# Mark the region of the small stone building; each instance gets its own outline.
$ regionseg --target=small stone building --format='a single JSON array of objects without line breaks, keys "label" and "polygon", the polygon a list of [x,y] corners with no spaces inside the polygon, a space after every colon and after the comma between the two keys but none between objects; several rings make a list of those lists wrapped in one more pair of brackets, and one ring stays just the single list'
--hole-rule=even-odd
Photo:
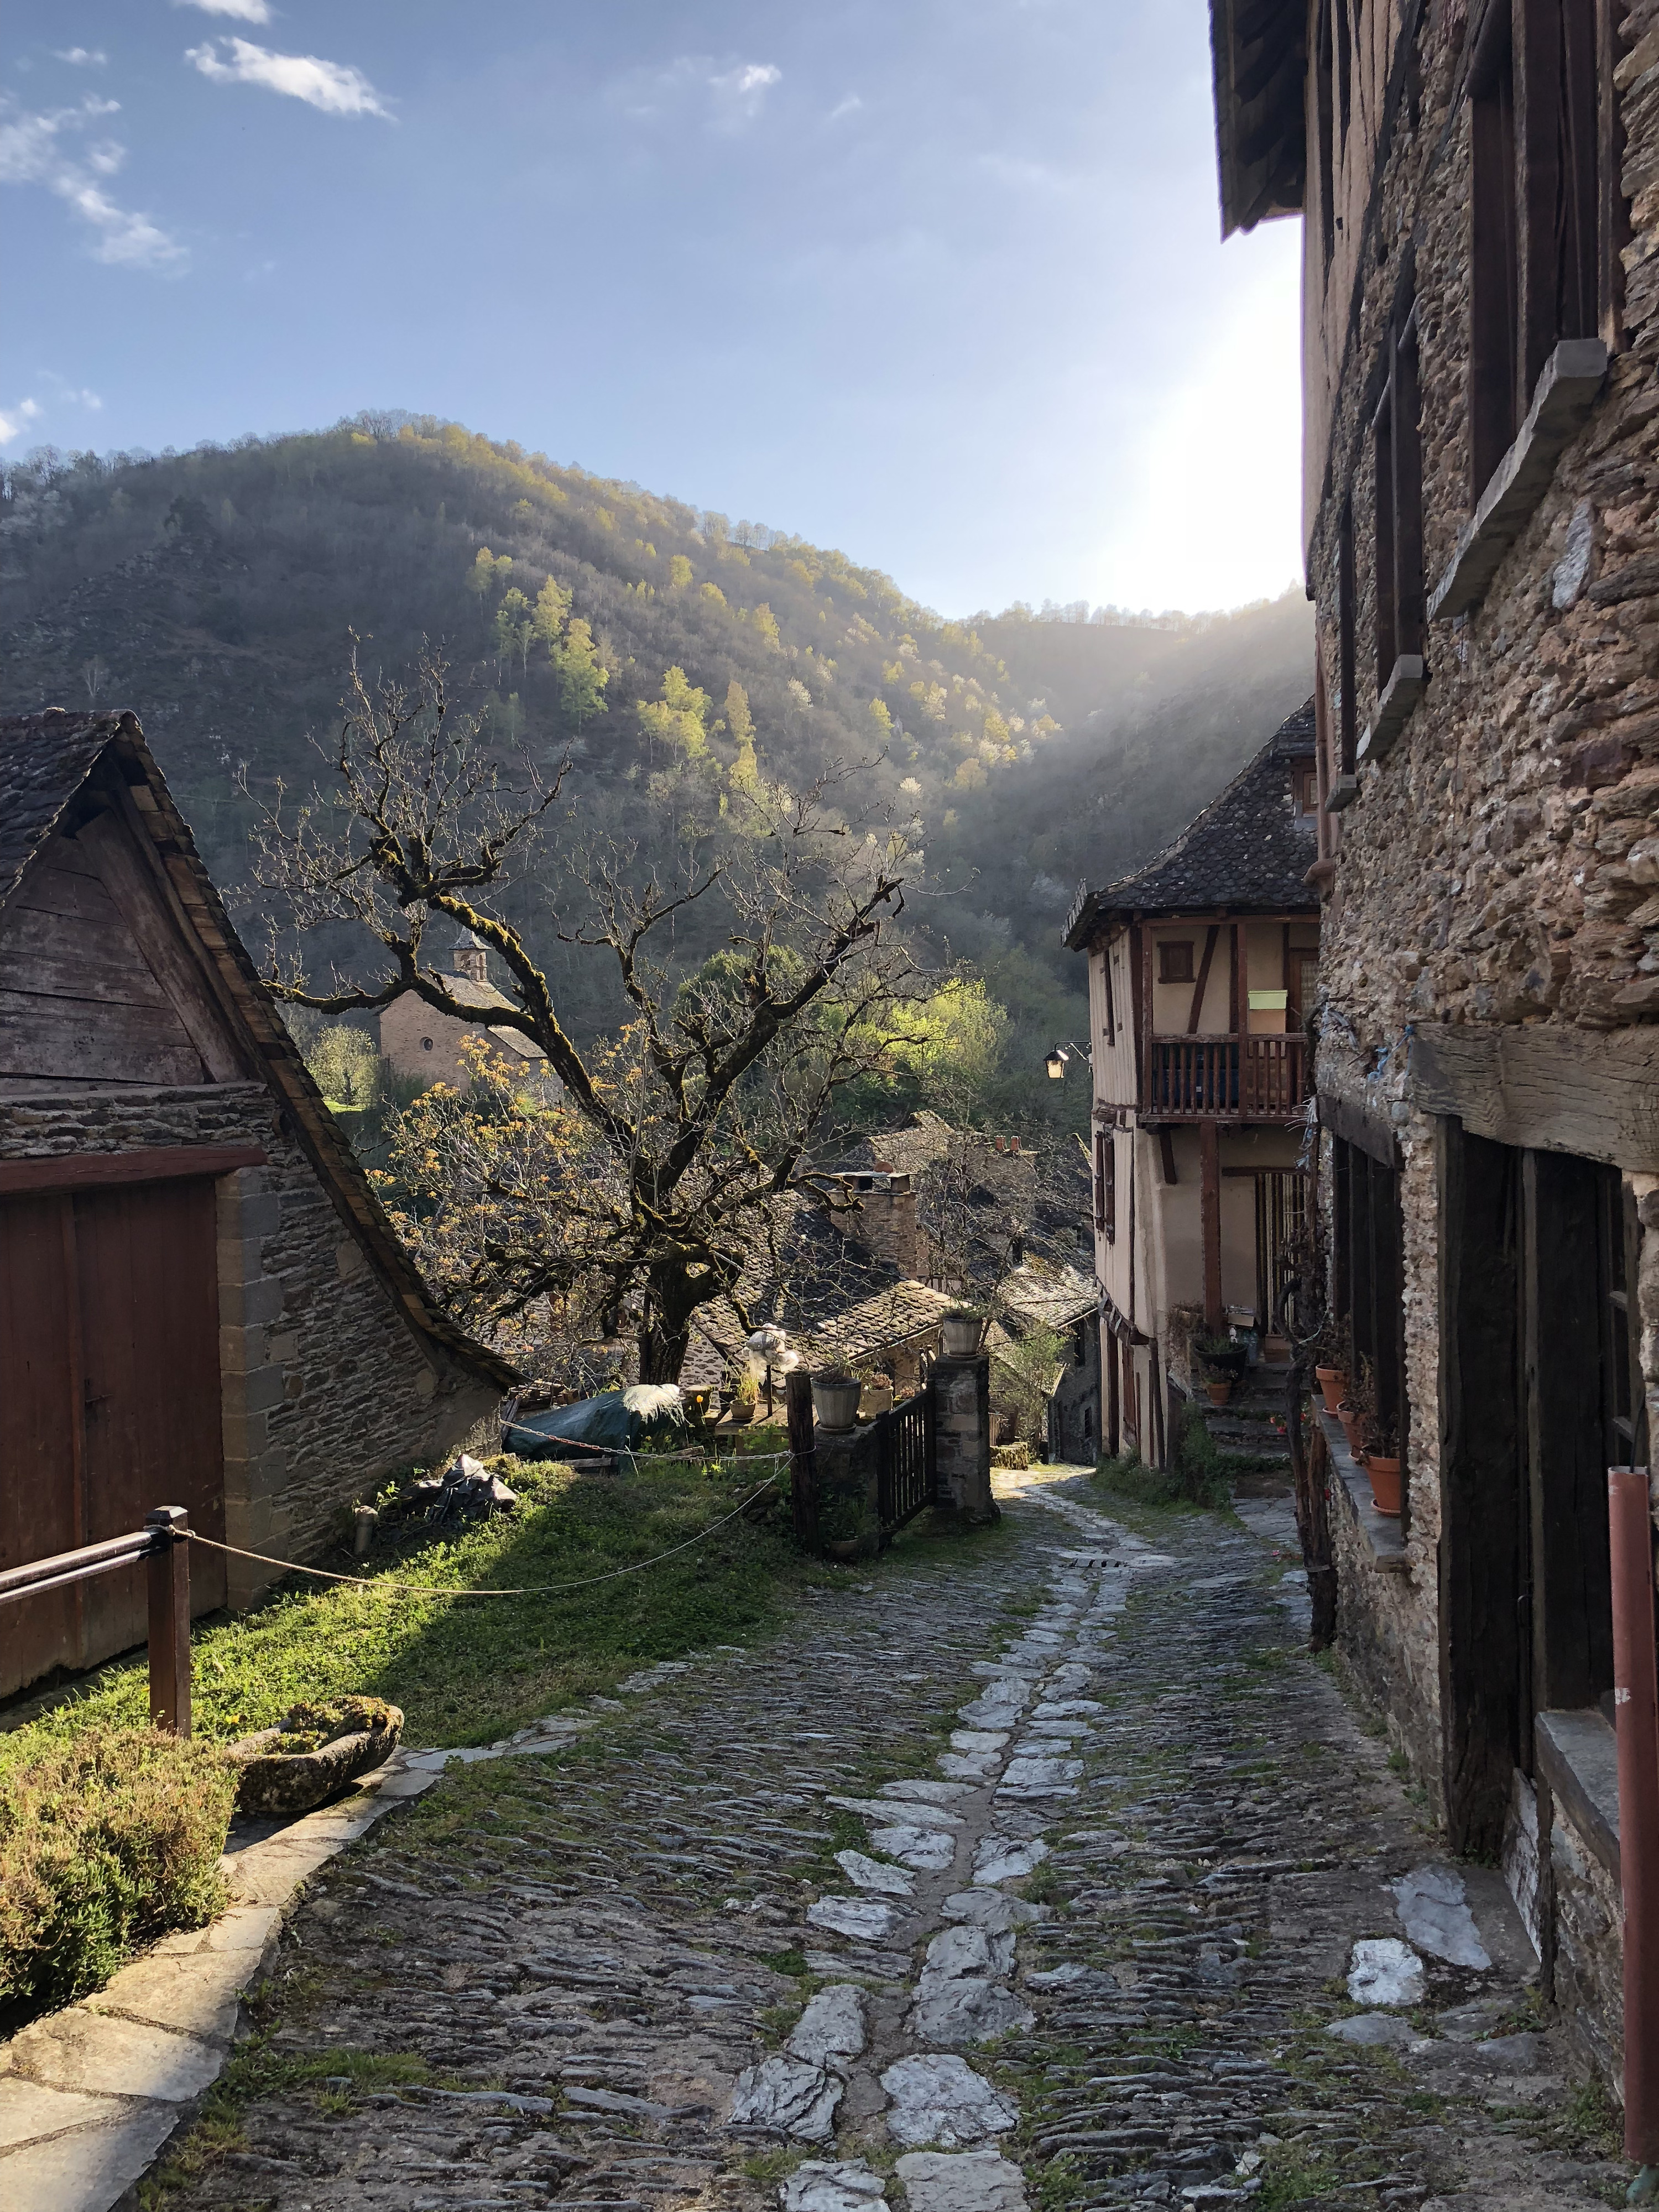
[{"label": "small stone building", "polygon": [[1312,1081],[1304,1027],[1318,957],[1319,901],[1305,879],[1316,854],[1312,702],[1288,718],[1241,772],[1172,843],[1131,875],[1097,891],[1083,887],[1066,927],[1065,943],[1088,956],[1091,1038],[1095,1267],[1100,1293],[1105,1449],[1165,1465],[1177,1430],[1172,1399],[1190,1390],[1185,1346],[1195,1328],[1219,1337],[1233,1322],[1253,1325],[1263,1340],[1275,1325],[1284,1254],[1305,1215],[1306,1181],[1302,1153]]},{"label": "small stone building", "polygon": [[[1073,1267],[1038,1258],[1024,1261],[1006,1277],[996,1292],[997,1312],[986,1337],[990,1362],[989,1401],[992,1413],[1001,1423],[994,1442],[1033,1441],[1050,1462],[1094,1465],[1101,1453],[1101,1382],[1098,1285]],[[1060,1340],[1054,1365],[1048,1380],[1047,1401],[1030,1435],[1021,1440],[1015,1390],[1010,1389],[1010,1357],[1035,1328],[1046,1330]]]},{"label": "small stone building", "polygon": [[1332,1249],[1331,1301],[1401,1439],[1406,1502],[1397,1522],[1370,1513],[1346,1479],[1334,1484],[1341,1638],[1458,1852],[1501,1858],[1553,1996],[1616,2090],[1622,2075],[1620,1868],[1606,1468],[1648,1462],[1659,1372],[1659,0],[1500,0],[1243,7],[1217,0],[1212,10],[1224,228],[1304,213],[1304,546],[1316,617],[1321,951],[1319,1030],[1320,1201]]},{"label": "small stone building", "polygon": [[459,1002],[477,1009],[482,1019],[471,1024],[431,1007],[414,991],[404,992],[383,1010],[379,1019],[380,1051],[398,1075],[410,1081],[464,1087],[472,1079],[462,1048],[470,1043],[489,1043],[538,1071],[544,1081],[558,1090],[557,1080],[546,1067],[543,1048],[514,1028],[490,1026],[486,1017],[491,1009],[508,1007],[513,1003],[488,981],[488,948],[470,931],[462,932],[453,953],[452,972],[442,978],[448,991]]},{"label": "small stone building", "polygon": [[[131,715],[51,713],[0,720],[0,1566],[11,1566],[130,1531],[159,1504],[183,1504],[204,1533],[255,1552],[304,1561],[325,1541],[344,1503],[410,1462],[431,1462],[491,1422],[512,1371],[444,1318],[401,1246],[262,985]],[[62,1668],[82,1668],[144,1639],[143,1571],[134,1568],[9,1607],[0,1642],[0,1695]],[[272,1577],[270,1567],[200,1548],[191,1555],[194,1609],[247,1604]]]}]

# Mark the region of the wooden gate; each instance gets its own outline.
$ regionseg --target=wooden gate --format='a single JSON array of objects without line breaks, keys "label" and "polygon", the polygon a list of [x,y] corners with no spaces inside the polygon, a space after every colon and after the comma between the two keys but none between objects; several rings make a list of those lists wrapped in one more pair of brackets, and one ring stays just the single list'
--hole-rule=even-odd
[{"label": "wooden gate", "polygon": [[[158,1504],[180,1504],[205,1535],[224,1538],[215,1186],[206,1177],[42,1194],[0,1200],[0,1568],[18,1566],[137,1528]],[[0,1643],[0,1694],[7,1694],[59,1668],[82,1668],[144,1641],[147,1615],[144,1570],[141,1564],[20,1603],[9,1612]],[[204,1551],[194,1565],[193,1608],[198,1613],[225,1603],[223,1555]]]},{"label": "wooden gate", "polygon": [[930,1416],[931,1395],[927,1389],[881,1416],[877,1424],[878,1479],[881,1539],[884,1546],[916,1515],[934,1502],[935,1481],[933,1426]]}]

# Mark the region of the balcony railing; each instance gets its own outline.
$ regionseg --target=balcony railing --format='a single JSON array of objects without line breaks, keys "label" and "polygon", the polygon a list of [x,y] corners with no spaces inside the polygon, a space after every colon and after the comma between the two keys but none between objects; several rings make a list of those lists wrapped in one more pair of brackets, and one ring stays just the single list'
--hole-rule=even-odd
[{"label": "balcony railing", "polygon": [[1187,1036],[1152,1039],[1143,1109],[1148,1119],[1264,1121],[1291,1119],[1299,1115],[1307,1097],[1305,1039],[1288,1034],[1237,1036]]}]

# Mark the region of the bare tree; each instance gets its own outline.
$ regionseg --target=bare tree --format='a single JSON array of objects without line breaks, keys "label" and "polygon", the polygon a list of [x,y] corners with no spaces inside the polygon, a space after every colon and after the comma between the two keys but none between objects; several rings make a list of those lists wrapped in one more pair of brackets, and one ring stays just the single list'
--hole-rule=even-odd
[{"label": "bare tree", "polygon": [[[510,1004],[490,1011],[491,1027],[520,1030],[544,1052],[563,1093],[514,1112],[510,1140],[459,1117],[447,1160],[477,1200],[471,1227],[458,1231],[449,1279],[472,1316],[504,1317],[546,1296],[591,1312],[599,1332],[635,1338],[641,1380],[676,1379],[698,1305],[733,1293],[778,1202],[805,1190],[831,1208],[848,1203],[839,1184],[810,1164],[806,1149],[837,1090],[878,1062],[892,1009],[917,978],[896,931],[908,853],[902,834],[856,830],[834,810],[836,791],[864,763],[832,770],[803,793],[761,784],[729,791],[719,834],[688,838],[676,878],[666,883],[624,848],[587,852],[574,863],[580,917],[557,927],[562,940],[608,955],[629,1012],[623,1034],[595,1050],[580,1048],[562,1022],[547,976],[503,908],[505,892],[526,878],[564,773],[546,781],[526,757],[515,781],[502,778],[487,721],[453,706],[441,658],[424,653],[410,682],[368,682],[354,657],[325,787],[292,811],[280,790],[257,839],[254,878],[273,905],[268,982],[281,999],[327,1013],[374,1010],[411,991],[438,1012],[477,1023],[426,947],[434,918],[471,930],[501,960]],[[377,972],[309,979],[298,948],[312,929],[348,924]],[[673,934],[695,908],[724,948],[689,977],[672,968]]]}]

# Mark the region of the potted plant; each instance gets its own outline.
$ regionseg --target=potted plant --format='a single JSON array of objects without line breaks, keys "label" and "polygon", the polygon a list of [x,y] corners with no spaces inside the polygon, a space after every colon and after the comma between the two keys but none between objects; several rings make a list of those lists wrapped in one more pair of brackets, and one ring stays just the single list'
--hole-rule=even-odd
[{"label": "potted plant", "polygon": [[1248,1368],[1250,1348],[1226,1338],[1200,1337],[1194,1346],[1206,1371],[1206,1391],[1212,1405],[1224,1407]]},{"label": "potted plant", "polygon": [[973,1358],[980,1350],[987,1317],[981,1309],[964,1305],[951,1309],[942,1317],[941,1332],[944,1357],[956,1358]]},{"label": "potted plant", "polygon": [[1342,1426],[1351,1455],[1360,1460],[1377,1412],[1374,1377],[1370,1361],[1363,1356],[1359,1361],[1358,1376],[1351,1381],[1346,1396],[1337,1407],[1337,1417]]},{"label": "potted plant", "polygon": [[746,1372],[738,1377],[732,1390],[729,1407],[729,1419],[735,1425],[749,1425],[754,1421],[758,1407],[759,1395],[758,1382],[752,1375]]},{"label": "potted plant", "polygon": [[1362,1462],[1371,1485],[1375,1509],[1379,1515],[1392,1517],[1401,1515],[1402,1501],[1402,1481],[1397,1425],[1394,1420],[1372,1418],[1370,1427],[1370,1443],[1362,1455]]},{"label": "potted plant", "polygon": [[820,1428],[833,1432],[850,1431],[856,1424],[861,1385],[860,1376],[846,1370],[827,1369],[811,1377],[813,1399]]},{"label": "potted plant", "polygon": [[1316,1365],[1315,1373],[1328,1414],[1337,1414],[1348,1389],[1352,1359],[1350,1334],[1346,1324],[1328,1323],[1321,1336],[1316,1357],[1327,1364]]}]

